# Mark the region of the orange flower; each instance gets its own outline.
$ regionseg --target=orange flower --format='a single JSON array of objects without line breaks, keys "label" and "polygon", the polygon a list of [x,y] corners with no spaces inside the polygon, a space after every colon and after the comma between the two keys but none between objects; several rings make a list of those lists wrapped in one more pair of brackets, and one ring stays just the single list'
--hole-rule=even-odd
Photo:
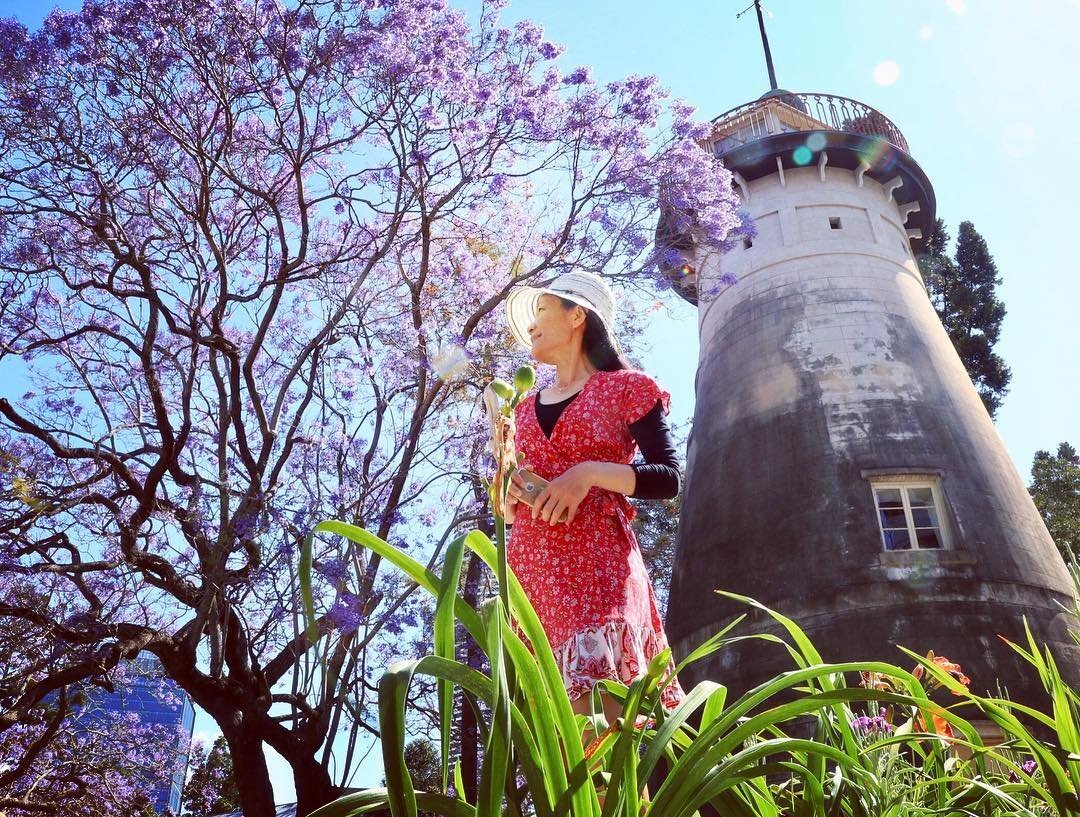
[{"label": "orange flower", "polygon": [[[970,679],[963,673],[959,664],[952,662],[944,656],[936,656],[931,649],[927,654],[926,658],[929,660],[941,670],[949,675],[961,684],[966,687],[970,685]],[[916,679],[922,681],[924,674],[924,666],[920,664],[914,668],[913,674]],[[930,678],[929,683],[932,690],[940,685],[934,678]]]},{"label": "orange flower", "polygon": [[918,732],[928,732],[942,736],[948,739],[952,739],[955,735],[950,723],[940,715],[938,711],[931,712],[932,717],[933,729],[927,728],[921,712],[916,717],[915,724]]}]

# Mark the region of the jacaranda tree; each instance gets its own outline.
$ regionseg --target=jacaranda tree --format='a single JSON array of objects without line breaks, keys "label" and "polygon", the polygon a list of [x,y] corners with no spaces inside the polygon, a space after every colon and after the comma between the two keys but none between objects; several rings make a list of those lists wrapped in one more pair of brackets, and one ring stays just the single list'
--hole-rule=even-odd
[{"label": "jacaranda tree", "polygon": [[647,76],[598,85],[587,68],[559,69],[560,51],[532,22],[500,27],[496,5],[484,6],[476,22],[438,0],[217,0],[91,0],[77,13],[54,12],[35,33],[11,20],[0,21],[0,361],[4,385],[0,417],[0,618],[23,633],[2,674],[0,733],[35,719],[71,684],[109,677],[121,662],[147,650],[218,724],[228,744],[245,815],[266,817],[274,811],[263,747],[271,747],[292,767],[301,814],[331,799],[355,768],[360,743],[378,734],[371,689],[389,657],[408,653],[409,622],[419,614],[413,584],[380,571],[380,556],[327,541],[314,551],[315,592],[333,601],[309,632],[298,615],[297,554],[309,527],[324,517],[350,520],[434,563],[446,542],[481,513],[470,478],[485,430],[475,380],[510,362],[498,307],[511,286],[577,267],[635,281],[656,265],[650,239],[662,207],[706,241],[720,241],[736,222],[729,175],[693,142],[705,132]]}]

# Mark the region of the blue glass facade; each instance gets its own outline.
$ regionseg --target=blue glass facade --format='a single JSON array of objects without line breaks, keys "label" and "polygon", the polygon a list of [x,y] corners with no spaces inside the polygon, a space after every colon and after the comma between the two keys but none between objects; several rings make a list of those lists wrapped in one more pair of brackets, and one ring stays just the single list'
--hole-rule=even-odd
[{"label": "blue glass facade", "polygon": [[176,753],[180,759],[170,783],[159,786],[148,793],[157,813],[163,815],[168,811],[178,815],[188,762],[188,750],[194,726],[194,710],[190,697],[165,676],[156,658],[152,656],[140,656],[137,660],[134,680],[124,691],[111,694],[104,693],[95,696],[95,703],[105,711],[136,714],[142,723],[164,725],[176,734]]}]

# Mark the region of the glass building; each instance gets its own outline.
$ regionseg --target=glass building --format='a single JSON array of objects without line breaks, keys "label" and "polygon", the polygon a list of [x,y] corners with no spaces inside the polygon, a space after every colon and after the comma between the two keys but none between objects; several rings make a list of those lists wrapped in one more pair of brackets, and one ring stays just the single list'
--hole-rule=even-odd
[{"label": "glass building", "polygon": [[104,711],[137,715],[141,723],[167,726],[175,735],[175,748],[179,761],[170,782],[154,788],[148,795],[157,813],[163,815],[168,811],[175,815],[179,814],[182,794],[187,769],[190,743],[193,731],[195,713],[190,697],[170,679],[166,677],[157,658],[149,654],[142,654],[134,662],[132,680],[122,692],[95,694],[95,704]]}]

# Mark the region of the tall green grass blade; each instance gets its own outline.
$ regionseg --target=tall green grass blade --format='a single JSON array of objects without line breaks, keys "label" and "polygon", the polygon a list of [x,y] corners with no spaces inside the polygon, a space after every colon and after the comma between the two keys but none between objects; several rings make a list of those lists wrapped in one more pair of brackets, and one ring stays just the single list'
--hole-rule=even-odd
[{"label": "tall green grass blade", "polygon": [[[741,697],[712,724],[702,731],[671,770],[657,794],[656,803],[683,802],[698,786],[698,782],[727,753],[747,738],[769,727],[831,705],[856,690],[830,690],[827,697],[821,694],[806,696],[770,709],[755,716],[747,717],[756,707],[786,690],[794,689],[809,681],[861,668],[902,677],[909,675],[902,670],[882,662],[851,662],[843,664],[824,664],[787,672],[758,686]],[[862,697],[872,697],[873,690],[859,690]]]},{"label": "tall green grass blade", "polygon": [[[427,656],[417,661],[404,663],[395,667],[404,667],[412,672],[397,672],[393,683],[402,687],[395,700],[403,701],[409,684],[413,675],[420,674],[447,681],[462,689],[463,698],[472,705],[475,698],[494,708],[497,694],[496,686],[491,678],[457,661],[450,661],[437,656]],[[521,709],[509,702],[512,741],[530,786],[537,786],[536,791],[543,791],[538,782],[543,777],[544,771],[536,745],[532,737],[530,724]],[[406,714],[403,705],[387,722],[382,722],[385,731],[388,725],[404,727]],[[491,743],[491,730],[478,718],[485,746]],[[457,783],[459,794],[463,791],[463,783]],[[460,779],[460,763],[457,774]],[[380,683],[380,697],[383,688]]]},{"label": "tall green grass blade", "polygon": [[[682,728],[698,708],[705,704],[706,711],[717,706],[716,700],[721,710],[726,693],[726,688],[712,681],[703,681],[696,685],[667,717],[649,744],[640,762],[637,774],[639,779],[648,780],[663,754],[665,749],[671,742],[676,731]],[[705,714],[701,717],[703,726],[707,726]]]},{"label": "tall green grass blade", "polygon": [[791,619],[769,608],[752,598],[727,591],[717,590],[717,594],[736,600],[761,611],[779,623],[791,636],[798,650],[798,656],[801,660],[801,667],[824,663],[821,656],[800,627]]},{"label": "tall green grass blade", "polygon": [[503,797],[507,772],[510,765],[511,739],[510,732],[510,694],[506,675],[504,651],[502,645],[502,625],[504,614],[501,597],[496,599],[488,612],[486,651],[489,657],[495,693],[491,706],[490,729],[485,745],[478,792],[477,817],[498,817],[502,813]]},{"label": "tall green grass blade", "polygon": [[859,771],[859,767],[855,760],[839,749],[804,739],[789,738],[763,741],[733,754],[725,758],[702,776],[696,791],[683,801],[682,807],[698,808],[724,791],[739,784],[738,774],[750,774],[759,761],[769,757],[799,752],[823,754],[842,768]]},{"label": "tall green grass blade", "polygon": [[[464,552],[464,535],[454,540],[447,549],[444,561],[443,575],[436,602],[433,639],[435,654],[448,660],[456,658],[456,622],[454,611]],[[446,791],[448,783],[453,720],[454,696],[453,688],[445,679],[438,679],[437,684],[437,696],[439,704],[440,722],[442,789]]]},{"label": "tall green grass blade", "polygon": [[310,644],[315,644],[318,639],[314,606],[313,587],[313,534],[308,534],[304,539],[301,550],[298,577],[301,595],[301,600],[304,613],[306,634]]},{"label": "tall green grass blade", "polygon": [[[390,792],[384,788],[374,788],[344,796],[312,812],[308,817],[347,817],[378,812],[384,814],[389,802]],[[419,792],[415,794],[419,810],[436,814],[442,817],[475,817],[475,809],[463,801],[440,794]]]},{"label": "tall green grass blade", "polygon": [[557,732],[554,724],[550,702],[534,658],[510,625],[504,623],[503,644],[510,661],[515,665],[518,684],[518,692],[525,702],[522,710],[528,722],[531,737],[535,742],[536,764],[532,766],[530,756],[526,754],[519,758],[533,798],[538,817],[554,817],[551,804],[567,786],[567,777]]},{"label": "tall green grass blade", "polygon": [[641,705],[645,689],[657,682],[670,659],[670,650],[665,650],[651,660],[645,675],[632,683],[621,715],[617,720],[619,734],[611,753],[610,767],[612,771],[607,794],[601,817],[613,817],[622,805],[623,800],[638,801],[640,794],[636,789],[637,743],[635,731],[635,724]]},{"label": "tall green grass blade", "polygon": [[381,741],[385,775],[389,797],[389,804],[393,817],[417,817],[417,807],[412,780],[404,759],[407,691],[419,661],[405,661],[392,665],[384,674],[379,683],[378,700],[381,730]]},{"label": "tall green grass blade", "polygon": [[465,800],[465,787],[462,769],[462,763],[459,759],[454,765],[454,770],[453,774],[454,786],[457,797],[461,800]]}]

